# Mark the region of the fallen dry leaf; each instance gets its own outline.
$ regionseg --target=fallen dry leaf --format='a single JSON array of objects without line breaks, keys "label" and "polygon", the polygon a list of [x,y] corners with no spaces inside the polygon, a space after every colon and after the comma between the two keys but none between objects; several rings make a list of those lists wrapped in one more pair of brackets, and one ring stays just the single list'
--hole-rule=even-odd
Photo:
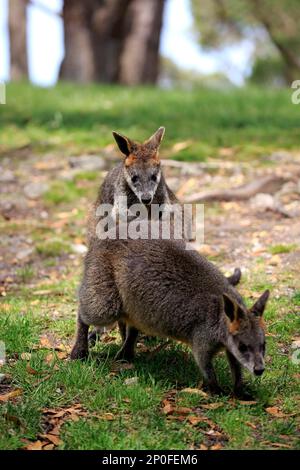
[{"label": "fallen dry leaf", "polygon": [[36,375],[39,373],[34,369],[27,363],[26,368],[27,373],[31,374],[32,375]]},{"label": "fallen dry leaf", "polygon": [[43,446],[44,444],[45,446],[45,442],[43,442],[39,440],[36,440],[38,441],[28,444],[25,448],[25,450],[42,450]]},{"label": "fallen dry leaf", "polygon": [[254,430],[258,429],[257,428],[257,426],[252,423],[248,421],[244,423],[246,424],[246,425]]},{"label": "fallen dry leaf", "polygon": [[267,413],[275,417],[279,418],[283,418],[293,416],[297,414],[297,413],[286,414],[280,410],[280,408],[276,406],[272,407],[267,407],[265,410]]},{"label": "fallen dry leaf", "polygon": [[53,435],[50,433],[46,434],[41,434],[41,437],[48,440],[49,441],[56,446],[58,446],[62,444],[62,440],[56,435]]},{"label": "fallen dry leaf", "polygon": [[55,446],[53,445],[55,444],[49,444],[45,445],[42,449],[43,450],[53,450]]},{"label": "fallen dry leaf", "polygon": [[171,403],[166,403],[164,407],[163,408],[163,413],[166,415],[172,414],[174,412],[174,408]]},{"label": "fallen dry leaf", "polygon": [[19,388],[14,390],[13,390],[4,394],[0,395],[0,401],[2,402],[6,402],[21,395],[23,392],[23,390]]},{"label": "fallen dry leaf", "polygon": [[99,416],[97,417],[102,420],[111,421],[115,420],[115,416],[111,413],[108,412],[103,414]]},{"label": "fallen dry leaf", "polygon": [[210,450],[218,450],[222,449],[223,446],[219,443],[215,444],[208,449]]},{"label": "fallen dry leaf", "polygon": [[206,418],[198,416],[190,416],[189,415],[188,420],[193,426],[195,426],[201,422],[207,422]]},{"label": "fallen dry leaf", "polygon": [[238,400],[239,404],[244,405],[256,405],[257,403],[257,401],[251,400]]},{"label": "fallen dry leaf", "polygon": [[201,390],[197,388],[185,388],[181,390],[181,392],[193,394],[196,394],[204,397],[208,397],[208,394],[202,390]]},{"label": "fallen dry leaf", "polygon": [[202,408],[209,409],[217,409],[223,406],[224,406],[224,404],[220,402],[215,402],[217,403],[213,403],[200,405]]},{"label": "fallen dry leaf", "polygon": [[176,407],[174,411],[176,412],[174,413],[181,414],[188,414],[192,412],[192,409],[187,407]]},{"label": "fallen dry leaf", "polygon": [[203,444],[200,444],[199,450],[207,451],[208,449],[208,447]]}]

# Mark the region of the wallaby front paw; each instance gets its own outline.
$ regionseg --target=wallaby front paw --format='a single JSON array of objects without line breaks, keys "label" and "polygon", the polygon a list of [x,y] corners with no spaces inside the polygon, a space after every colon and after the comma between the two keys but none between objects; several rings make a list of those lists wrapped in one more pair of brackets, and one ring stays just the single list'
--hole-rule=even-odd
[{"label": "wallaby front paw", "polygon": [[223,389],[217,384],[205,384],[203,387],[205,391],[206,391],[212,395],[224,395],[225,393]]},{"label": "wallaby front paw", "polygon": [[83,360],[87,359],[88,355],[88,350],[86,349],[81,349],[74,346],[71,352],[70,357],[71,360]]},{"label": "wallaby front paw", "polygon": [[100,336],[97,331],[98,330],[94,330],[90,332],[88,336],[88,341],[90,346],[93,347],[96,343],[97,340],[99,340]]},{"label": "wallaby front paw", "polygon": [[128,362],[132,362],[134,358],[134,354],[132,351],[128,351],[125,349],[120,349],[116,355],[115,358],[117,360],[123,360]]},{"label": "wallaby front paw", "polygon": [[234,397],[241,400],[247,400],[245,401],[253,400],[253,395],[252,393],[248,391],[243,389],[244,388],[239,387],[234,389]]}]

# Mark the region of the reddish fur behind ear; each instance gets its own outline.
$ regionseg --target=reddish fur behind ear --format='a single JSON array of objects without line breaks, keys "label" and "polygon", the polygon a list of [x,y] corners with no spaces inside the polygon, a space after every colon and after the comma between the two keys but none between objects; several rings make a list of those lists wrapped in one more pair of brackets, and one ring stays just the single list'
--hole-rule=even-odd
[{"label": "reddish fur behind ear", "polygon": [[137,157],[135,155],[131,154],[127,157],[126,156],[125,162],[125,166],[128,167],[132,165],[137,161]]}]

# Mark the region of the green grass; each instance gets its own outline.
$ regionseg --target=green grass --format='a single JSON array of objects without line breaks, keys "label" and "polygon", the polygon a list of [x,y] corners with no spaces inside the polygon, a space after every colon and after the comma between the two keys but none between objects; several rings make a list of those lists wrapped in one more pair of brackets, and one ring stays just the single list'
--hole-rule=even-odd
[{"label": "green grass", "polygon": [[[208,444],[207,429],[204,421],[193,427],[185,416],[182,421],[169,420],[162,411],[162,402],[173,390],[177,406],[190,407],[192,417],[199,412],[199,406],[217,402],[222,404],[218,409],[205,410],[205,416],[214,422],[226,438],[221,444],[228,449],[244,449],[249,448],[264,449],[271,448],[273,443],[288,443],[299,449],[299,441],[296,437],[297,417],[274,418],[264,410],[269,406],[277,406],[288,415],[299,408],[299,382],[293,378],[299,367],[293,364],[288,354],[281,352],[285,346],[289,348],[291,338],[297,334],[299,323],[296,313],[291,309],[289,299],[285,297],[270,301],[266,317],[271,335],[267,339],[267,370],[262,378],[256,379],[246,373],[246,381],[257,403],[253,405],[244,405],[232,400],[230,395],[218,397],[206,397],[180,392],[184,387],[198,387],[201,377],[191,354],[187,348],[171,342],[149,359],[148,353],[138,353],[132,369],[115,372],[114,356],[119,346],[119,335],[111,335],[112,342],[99,344],[91,350],[90,358],[86,363],[72,362],[54,357],[52,364],[45,360],[50,351],[38,346],[40,335],[52,333],[62,344],[69,344],[74,335],[74,316],[76,305],[70,289],[70,301],[64,296],[55,297],[55,285],[49,287],[47,298],[33,296],[24,301],[8,297],[0,317],[0,340],[5,340],[8,363],[0,370],[12,377],[12,388],[22,388],[22,396],[1,406],[0,424],[1,428],[0,447],[4,449],[18,449],[24,445],[21,439],[35,441],[44,429],[43,409],[67,407],[79,402],[88,413],[77,421],[66,421],[61,430],[62,449],[186,449]],[[216,360],[217,373],[224,389],[229,393],[231,389],[230,376],[225,358],[222,354]],[[54,302],[58,310],[65,313],[58,318],[52,319],[47,307]],[[137,381],[132,385],[125,385],[125,379],[137,376]],[[112,422],[105,419],[105,413],[110,413],[114,416]],[[152,339],[147,347],[154,347],[159,343]],[[36,372],[34,376],[28,372],[28,365]],[[30,357],[21,358],[23,352],[30,353]],[[38,305],[30,299],[40,298]],[[250,422],[255,429],[245,424]]]},{"label": "green grass", "polygon": [[[291,90],[263,90],[251,88],[220,91],[201,89],[192,92],[175,90],[166,91],[155,88],[123,88],[115,86],[83,85],[79,87],[69,84],[62,84],[52,89],[35,88],[26,84],[12,85],[7,86],[7,105],[1,106],[0,119],[1,132],[0,145],[4,150],[29,145],[35,151],[51,151],[55,149],[64,154],[88,152],[96,152],[113,142],[111,131],[115,129],[125,133],[137,139],[146,139],[159,125],[165,125],[167,130],[164,147],[165,153],[176,158],[191,160],[200,160],[217,155],[219,147],[234,147],[236,155],[243,159],[256,155],[263,156],[267,153],[280,148],[299,148],[299,125],[300,107],[291,104]],[[176,153],[171,150],[172,145],[182,141],[191,141],[183,151]]]},{"label": "green grass", "polygon": [[298,247],[298,245],[296,244],[277,244],[279,245],[274,245],[269,248],[269,252],[274,255],[278,254],[289,253],[296,250]]},{"label": "green grass", "polygon": [[[246,382],[257,403],[248,406],[232,399],[230,374],[224,353],[216,358],[217,374],[227,395],[219,397],[207,397],[183,392],[183,388],[197,388],[202,379],[191,353],[185,346],[170,342],[152,355],[139,349],[132,369],[116,370],[114,357],[120,345],[120,338],[115,331],[109,335],[110,341],[98,344],[92,349],[88,362],[81,363],[59,356],[60,352],[40,346],[40,335],[51,335],[69,351],[75,335],[78,284],[80,279],[81,259],[72,265],[71,243],[84,241],[86,209],[94,197],[100,176],[98,172],[82,171],[73,175],[71,180],[51,178],[49,189],[38,202],[49,214],[48,220],[24,218],[21,225],[11,220],[1,221],[1,233],[6,236],[13,234],[31,238],[36,250],[29,264],[19,266],[12,286],[4,297],[0,297],[0,341],[4,341],[8,360],[0,369],[0,373],[10,376],[9,389],[22,388],[22,395],[5,403],[0,403],[0,449],[18,449],[24,446],[24,439],[35,442],[46,429],[44,410],[48,408],[64,408],[80,402],[86,413],[76,421],[66,420],[61,429],[61,449],[187,449],[213,445],[219,442],[205,434],[210,428],[204,421],[193,426],[185,415],[182,421],[169,419],[162,411],[162,402],[172,394],[177,406],[190,408],[192,417],[202,415],[212,421],[221,434],[220,442],[224,449],[269,449],[275,443],[300,448],[298,436],[299,428],[299,400],[299,366],[291,361],[291,344],[299,334],[299,318],[300,292],[293,274],[283,271],[279,280],[271,278],[265,272],[265,258],[258,258],[247,275],[243,275],[241,288],[257,294],[268,288],[273,292],[265,315],[268,329],[266,372],[260,379],[245,373]],[[266,155],[281,148],[299,150],[299,107],[291,105],[289,90],[270,90],[248,89],[219,92],[201,89],[195,92],[165,91],[149,88],[128,89],[119,87],[94,85],[77,87],[69,84],[46,90],[23,84],[7,86],[7,106],[0,106],[0,153],[11,158],[13,163],[33,154],[53,154],[64,162],[69,155],[99,152],[113,142],[111,131],[115,129],[137,139],[147,138],[159,125],[166,125],[167,131],[162,151],[163,156],[189,160],[203,160],[218,155],[221,147],[233,147],[231,159],[259,159],[260,164],[268,163]],[[297,251],[297,244],[276,245],[269,248],[271,255]],[[268,406],[278,406],[287,417],[276,418],[265,411]],[[223,251],[211,257],[220,267],[230,254]],[[142,341],[151,352],[159,345],[161,340]],[[277,285],[289,287],[289,292],[274,296]],[[185,148],[178,153],[172,146],[179,142],[186,142]],[[208,217],[212,219],[220,209],[212,204]],[[215,409],[200,408],[216,402],[222,405]],[[133,385],[125,385],[125,379],[137,377]],[[112,421],[105,420],[105,413],[112,413]],[[53,361],[47,360],[49,353],[53,353]]]}]

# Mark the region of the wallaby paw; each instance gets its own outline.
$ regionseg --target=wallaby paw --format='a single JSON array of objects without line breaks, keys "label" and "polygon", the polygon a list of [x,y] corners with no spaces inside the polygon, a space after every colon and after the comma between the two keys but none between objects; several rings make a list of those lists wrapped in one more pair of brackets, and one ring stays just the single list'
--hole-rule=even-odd
[{"label": "wallaby paw", "polygon": [[235,398],[242,400],[247,400],[245,401],[253,400],[253,394],[250,392],[246,390],[239,388],[238,389],[234,389],[234,391],[233,393]]},{"label": "wallaby paw", "polygon": [[203,389],[209,393],[209,394],[214,395],[225,395],[225,391],[217,384],[211,385],[213,384],[208,384],[203,386]]},{"label": "wallaby paw", "polygon": [[70,359],[73,360],[83,360],[87,359],[88,355],[88,350],[86,349],[80,349],[75,346],[72,350],[70,355]]},{"label": "wallaby paw", "polygon": [[132,362],[134,358],[134,353],[130,351],[127,351],[123,349],[120,349],[116,355],[115,358],[115,360],[123,360],[128,362]]},{"label": "wallaby paw", "polygon": [[92,347],[96,344],[97,340],[99,340],[100,337],[96,330],[94,330],[90,332],[88,336],[88,341],[90,346]]}]

